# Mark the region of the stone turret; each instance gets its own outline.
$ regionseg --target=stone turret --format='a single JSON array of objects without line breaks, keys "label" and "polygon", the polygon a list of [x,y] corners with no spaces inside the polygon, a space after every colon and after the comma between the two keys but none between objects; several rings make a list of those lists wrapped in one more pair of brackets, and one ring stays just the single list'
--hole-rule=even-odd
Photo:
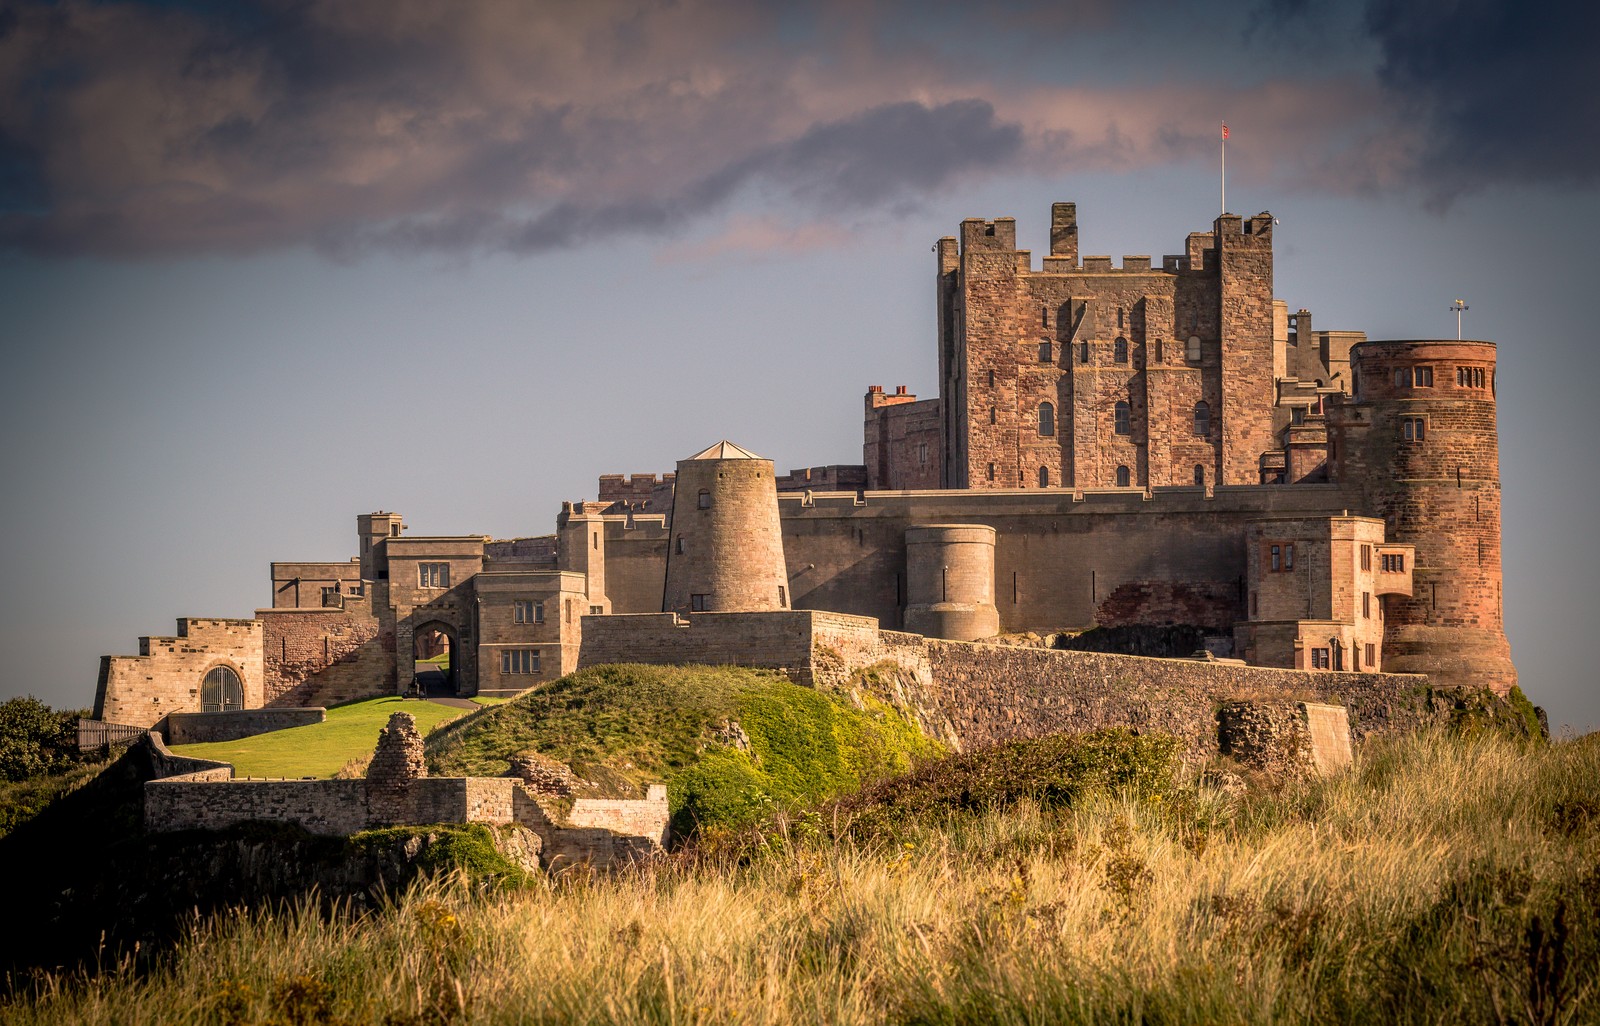
[{"label": "stone turret", "polygon": [[724,440],[677,464],[662,611],[685,612],[772,611],[790,609],[773,462]]},{"label": "stone turret", "polygon": [[1384,670],[1427,673],[1438,683],[1486,686],[1504,694],[1517,682],[1502,618],[1501,509],[1495,398],[1495,345],[1477,340],[1364,341],[1350,349],[1355,395],[1352,402],[1335,404],[1330,421],[1330,458],[1334,479],[1360,491],[1368,511],[1387,520],[1389,540],[1415,545],[1412,594],[1385,597]]},{"label": "stone turret", "polygon": [[999,616],[994,602],[995,528],[985,525],[914,526],[906,531],[908,602],[904,612],[907,631],[950,640],[968,641],[991,637],[999,633]]}]

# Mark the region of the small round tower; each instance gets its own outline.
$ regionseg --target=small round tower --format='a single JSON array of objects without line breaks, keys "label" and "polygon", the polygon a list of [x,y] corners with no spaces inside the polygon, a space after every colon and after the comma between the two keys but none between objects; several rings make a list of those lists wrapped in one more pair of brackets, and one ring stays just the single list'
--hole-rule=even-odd
[{"label": "small round tower", "polygon": [[705,611],[769,611],[790,609],[773,463],[725,440],[677,464],[662,611],[690,613]]},{"label": "small round tower", "polygon": [[1427,673],[1438,683],[1486,686],[1504,694],[1517,682],[1502,617],[1501,507],[1495,397],[1496,347],[1490,342],[1450,340],[1368,341],[1352,346],[1350,356],[1355,394],[1353,400],[1333,407],[1329,421],[1333,478],[1362,492],[1367,512],[1387,521],[1387,540],[1415,545],[1412,595],[1385,598],[1384,670]]},{"label": "small round tower", "polygon": [[999,616],[994,602],[995,528],[985,525],[936,525],[908,527],[906,535],[908,602],[905,609],[905,630],[946,640],[971,641],[999,634]]}]

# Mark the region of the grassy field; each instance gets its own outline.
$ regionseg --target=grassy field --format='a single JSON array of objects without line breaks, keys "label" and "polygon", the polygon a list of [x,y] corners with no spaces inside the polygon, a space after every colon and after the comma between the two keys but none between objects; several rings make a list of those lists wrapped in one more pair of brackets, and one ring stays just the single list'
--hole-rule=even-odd
[{"label": "grassy field", "polygon": [[332,777],[348,764],[371,755],[379,734],[393,712],[411,712],[424,735],[437,726],[462,716],[466,710],[396,697],[386,697],[359,701],[329,709],[324,723],[297,727],[233,741],[173,746],[174,753],[232,763],[238,776],[273,777]]},{"label": "grassy field", "polygon": [[1354,770],[1331,780],[1218,786],[1195,781],[1081,790],[1041,802],[1017,798],[1001,781],[984,791],[1001,804],[965,809],[971,781],[1005,775],[1006,759],[982,760],[882,790],[895,807],[894,836],[799,822],[756,845],[699,847],[611,879],[570,876],[498,893],[443,882],[415,891],[372,918],[324,917],[312,910],[241,912],[200,923],[171,960],[149,974],[43,977],[0,1004],[6,1023],[492,1023],[1013,1024],[1526,1023],[1547,1026],[1600,1021],[1600,736],[1536,747],[1497,738],[1433,736],[1367,747]]}]

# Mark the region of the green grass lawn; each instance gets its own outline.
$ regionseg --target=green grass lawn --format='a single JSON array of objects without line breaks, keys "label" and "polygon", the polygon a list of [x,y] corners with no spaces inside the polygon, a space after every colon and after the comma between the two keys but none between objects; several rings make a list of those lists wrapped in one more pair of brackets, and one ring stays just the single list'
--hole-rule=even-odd
[{"label": "green grass lawn", "polygon": [[370,754],[376,746],[378,735],[392,713],[400,711],[411,712],[424,736],[436,726],[463,715],[466,710],[396,697],[385,697],[355,702],[329,709],[326,722],[267,733],[234,741],[174,746],[173,751],[182,755],[231,762],[237,776],[332,778],[347,762]]}]

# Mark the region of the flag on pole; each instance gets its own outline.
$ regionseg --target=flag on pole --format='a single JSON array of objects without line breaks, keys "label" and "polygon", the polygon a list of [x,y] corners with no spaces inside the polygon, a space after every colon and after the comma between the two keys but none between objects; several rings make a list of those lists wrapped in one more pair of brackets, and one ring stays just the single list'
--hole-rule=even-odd
[{"label": "flag on pole", "polygon": [[1221,126],[1221,136],[1223,140],[1229,139],[1229,129],[1224,121]]}]

